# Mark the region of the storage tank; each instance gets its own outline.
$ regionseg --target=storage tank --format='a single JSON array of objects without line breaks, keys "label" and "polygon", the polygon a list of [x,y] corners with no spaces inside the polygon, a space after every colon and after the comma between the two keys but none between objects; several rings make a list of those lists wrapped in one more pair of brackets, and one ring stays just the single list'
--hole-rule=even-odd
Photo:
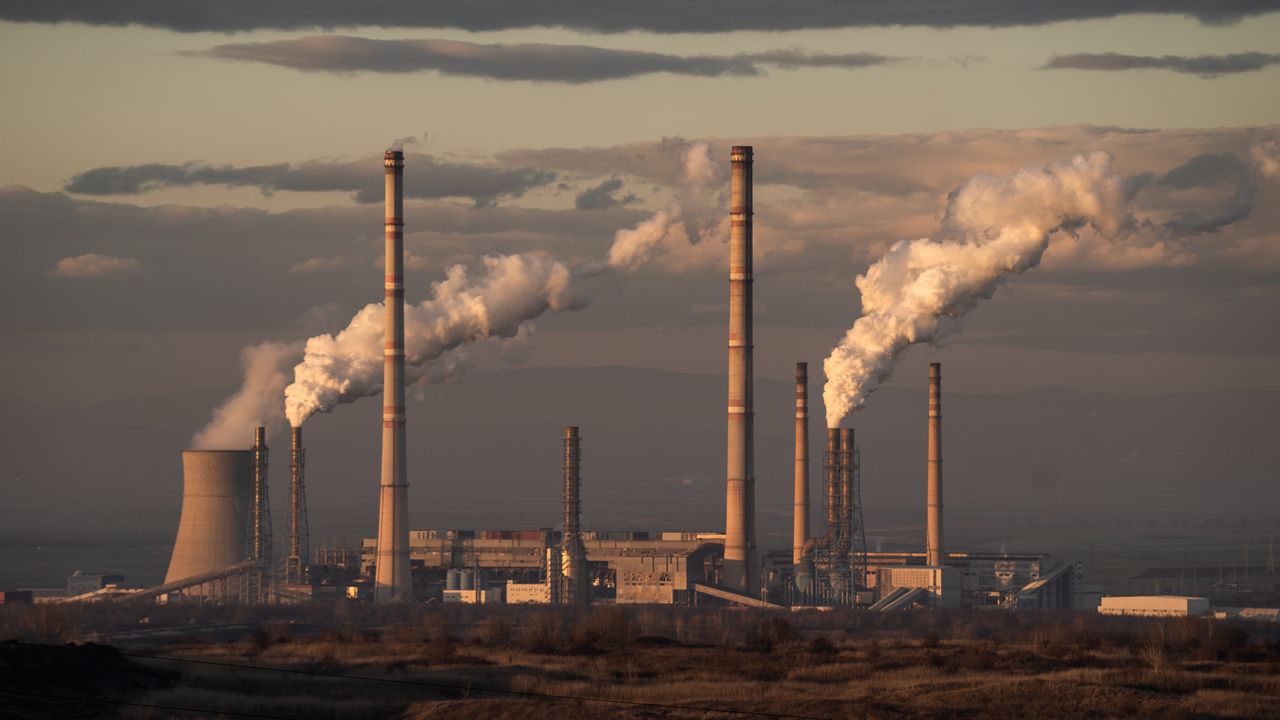
[{"label": "storage tank", "polygon": [[461,571],[456,569],[451,569],[447,571],[446,580],[446,590],[453,591],[457,591],[461,589]]},{"label": "storage tank", "polygon": [[[254,476],[254,455],[252,450],[184,450],[182,454],[184,489],[180,521],[170,564],[165,579],[166,584],[240,563],[247,558],[249,518],[252,505]],[[200,594],[197,590],[188,594]]]}]

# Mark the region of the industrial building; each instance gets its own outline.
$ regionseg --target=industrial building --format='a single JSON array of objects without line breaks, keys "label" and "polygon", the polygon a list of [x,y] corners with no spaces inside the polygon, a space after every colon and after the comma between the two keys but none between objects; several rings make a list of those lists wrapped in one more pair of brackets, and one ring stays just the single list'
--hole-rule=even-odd
[{"label": "industrial building", "polygon": [[796,363],[795,461],[791,547],[767,551],[757,547],[753,359],[753,147],[736,145],[730,151],[727,433],[724,531],[613,532],[584,529],[581,497],[584,437],[577,425],[564,428],[560,482],[563,504],[559,527],[533,530],[410,530],[408,525],[405,408],[403,151],[384,153],[385,217],[382,447],[377,532],[356,551],[325,546],[310,557],[301,427],[293,427],[290,437],[288,541],[278,559],[272,546],[265,429],[257,428],[251,449],[183,451],[184,501],[173,556],[164,584],[133,595],[140,598],[226,602],[281,602],[314,598],[316,587],[343,585],[345,595],[381,603],[435,598],[445,602],[735,604],[766,607],[839,606],[891,610],[909,607],[981,606],[1046,609],[1072,607],[1081,570],[1076,564],[1042,555],[947,552],[944,546],[941,365],[929,365],[925,527],[921,552],[868,552],[861,495],[861,451],[854,428],[826,427],[821,508],[810,509],[808,363]]},{"label": "industrial building", "polygon": [[1099,614],[1150,617],[1196,617],[1206,615],[1211,610],[1208,598],[1179,596],[1104,596],[1098,608]]}]

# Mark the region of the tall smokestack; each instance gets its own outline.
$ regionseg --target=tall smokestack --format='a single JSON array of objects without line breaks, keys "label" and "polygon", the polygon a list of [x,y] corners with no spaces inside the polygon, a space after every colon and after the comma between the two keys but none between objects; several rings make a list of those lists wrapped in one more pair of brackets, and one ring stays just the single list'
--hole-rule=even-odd
[{"label": "tall smokestack", "polygon": [[302,427],[292,427],[291,438],[289,516],[289,554],[285,560],[285,582],[292,584],[304,583],[309,555],[309,534],[305,490],[305,453],[302,443]]},{"label": "tall smokestack", "polygon": [[930,363],[929,372],[928,472],[927,503],[927,565],[932,566],[941,566],[944,562],[942,523],[943,497],[942,484],[942,450],[941,363]]},{"label": "tall smokestack", "polygon": [[405,387],[403,245],[403,151],[389,150],[384,155],[385,183],[385,290],[383,438],[380,489],[380,505],[374,602],[388,602],[413,599],[409,560],[405,431]]},{"label": "tall smokestack", "polygon": [[564,432],[563,495],[564,506],[563,511],[562,566],[565,579],[560,588],[562,602],[566,604],[585,603],[590,601],[585,550],[581,537],[580,518],[581,451],[579,427],[569,425]]},{"label": "tall smokestack", "polygon": [[734,146],[731,151],[730,309],[728,353],[728,412],[725,543],[723,573],[723,583],[730,588],[753,596],[758,590],[755,562],[754,489],[752,326],[752,183],[753,151],[751,146]]},{"label": "tall smokestack", "polygon": [[825,458],[825,473],[826,515],[827,532],[832,548],[837,544],[840,525],[841,500],[840,487],[840,460],[841,438],[839,428],[828,428]]},{"label": "tall smokestack", "polygon": [[795,422],[795,452],[793,522],[793,565],[799,565],[802,561],[803,549],[809,534],[809,455],[808,451],[809,437],[807,400],[808,388],[807,363],[799,362],[796,367]]},{"label": "tall smokestack", "polygon": [[247,557],[265,563],[271,562],[271,528],[268,489],[268,449],[266,441],[266,428],[258,425],[255,429],[255,441],[253,447],[253,492],[250,516],[250,546]]}]

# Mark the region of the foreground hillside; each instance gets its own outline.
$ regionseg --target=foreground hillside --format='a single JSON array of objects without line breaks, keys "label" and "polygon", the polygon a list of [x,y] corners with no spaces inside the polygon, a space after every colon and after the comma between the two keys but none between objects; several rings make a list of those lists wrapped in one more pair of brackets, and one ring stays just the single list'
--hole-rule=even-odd
[{"label": "foreground hillside", "polygon": [[[206,608],[178,624],[178,609],[163,609],[146,617],[151,634],[124,632],[131,610],[64,615],[41,608],[2,614],[1,637],[16,639],[0,646],[0,692],[7,694],[6,717],[28,718],[235,716],[308,719],[407,718],[713,718],[745,716],[829,718],[1075,718],[1280,718],[1280,632],[1268,626],[1197,621],[1137,621],[1085,614],[907,613],[891,616],[841,612],[788,614],[702,609],[596,607],[584,612],[531,608],[407,608],[352,614],[349,608],[257,611]],[[111,639],[93,628],[116,633],[115,646],[83,642]]]}]

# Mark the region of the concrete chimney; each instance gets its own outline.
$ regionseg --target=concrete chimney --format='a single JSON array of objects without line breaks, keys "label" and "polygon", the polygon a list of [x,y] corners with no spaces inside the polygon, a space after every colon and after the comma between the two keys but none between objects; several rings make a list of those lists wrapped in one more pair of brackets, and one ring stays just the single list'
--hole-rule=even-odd
[{"label": "concrete chimney", "polygon": [[563,522],[561,558],[564,580],[560,585],[561,601],[565,604],[587,604],[590,600],[585,548],[581,536],[580,520],[581,450],[579,428],[574,425],[564,429],[563,449],[564,453],[563,472]]},{"label": "concrete chimney", "polygon": [[808,391],[807,362],[799,362],[796,366],[795,421],[795,449],[793,527],[793,565],[801,564],[805,544],[809,536],[809,454],[808,449],[809,439],[807,399]]},{"label": "concrete chimney", "polygon": [[285,582],[292,584],[300,584],[306,580],[306,568],[309,561],[309,533],[305,494],[305,453],[302,443],[302,427],[292,427],[291,433],[290,481],[289,498],[289,549],[284,565]]},{"label": "concrete chimney", "polygon": [[944,565],[944,558],[942,521],[943,503],[942,476],[942,432],[941,363],[931,363],[929,370],[928,472],[927,501],[927,536],[926,541],[927,565],[935,567]]},{"label": "concrete chimney", "polygon": [[723,581],[728,588],[750,595],[758,593],[755,543],[754,512],[754,463],[752,329],[752,189],[753,151],[750,146],[734,146],[731,150],[730,253],[730,299],[728,355],[728,412],[725,539]]},{"label": "concrete chimney", "polygon": [[375,603],[413,600],[409,558],[405,424],[405,390],[403,243],[403,151],[389,149],[384,155],[385,180],[385,293],[383,433],[375,584],[373,591]]}]

